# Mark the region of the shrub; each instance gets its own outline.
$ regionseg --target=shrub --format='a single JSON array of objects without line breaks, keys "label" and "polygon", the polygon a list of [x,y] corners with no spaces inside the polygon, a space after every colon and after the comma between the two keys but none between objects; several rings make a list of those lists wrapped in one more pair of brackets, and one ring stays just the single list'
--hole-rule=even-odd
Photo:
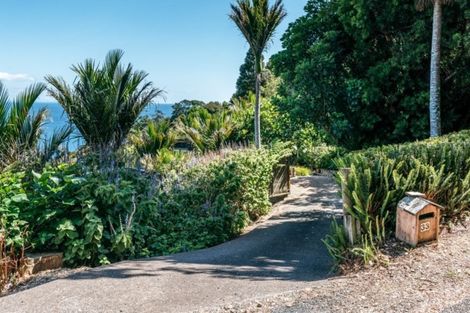
[{"label": "shrub", "polygon": [[13,283],[23,275],[25,268],[26,270],[25,263],[24,248],[17,249],[15,246],[8,242],[9,240],[9,234],[4,229],[0,229],[0,294],[6,289],[8,288],[8,285]]},{"label": "shrub", "polygon": [[[248,150],[232,151],[212,156],[205,160],[194,160],[178,171],[173,169],[163,176],[152,175],[137,171],[121,169],[114,173],[95,172],[82,165],[63,165],[44,168],[41,172],[5,173],[0,176],[0,194],[3,200],[0,206],[1,216],[0,225],[12,230],[8,233],[9,242],[18,239],[17,247],[30,246],[35,252],[56,250],[64,252],[64,261],[68,266],[87,265],[94,266],[124,259],[166,254],[203,248],[223,242],[239,234],[246,225],[269,211],[270,205],[268,192],[274,165],[285,155],[283,147],[271,150]],[[28,230],[25,237],[19,236]]]},{"label": "shrub", "polygon": [[298,164],[307,166],[313,169],[336,169],[335,159],[344,155],[346,150],[340,147],[335,146],[331,146],[324,144],[319,144],[319,145],[307,147],[297,147],[296,156],[296,161]]},{"label": "shrub", "polygon": [[27,228],[27,222],[20,218],[20,214],[21,206],[25,204],[28,200],[22,185],[23,173],[7,173],[9,174],[0,173],[0,294],[8,284],[16,278],[18,278],[19,272],[24,264],[24,255],[25,239]]},{"label": "shrub", "polygon": [[307,123],[299,129],[294,131],[291,139],[295,147],[295,162],[300,165],[306,166],[313,169],[335,169],[334,159],[345,154],[345,149],[329,144],[332,140],[322,131],[318,130],[313,124]]},{"label": "shrub", "polygon": [[296,166],[295,169],[295,175],[298,176],[310,176],[311,174],[311,170],[308,168],[300,166]]},{"label": "shrub", "polygon": [[[441,212],[442,222],[448,226],[463,220],[470,212],[470,148],[470,131],[463,131],[459,133],[420,142],[397,145],[385,146],[352,153],[336,161],[339,167],[349,167],[351,173],[347,176],[339,174],[338,179],[345,187],[346,194],[351,200],[351,207],[346,208],[349,213],[360,222],[363,236],[360,241],[353,247],[346,247],[350,252],[363,257],[365,261],[370,261],[376,253],[387,235],[391,234],[395,228],[395,212],[398,201],[403,197],[406,191],[418,191],[424,193],[426,197],[445,207]],[[335,231],[336,235],[328,237],[327,242],[328,246],[335,246],[339,239],[339,232]],[[345,254],[329,248],[338,260]]]},{"label": "shrub", "polygon": [[0,173],[0,233],[5,241],[5,247],[12,247],[16,249],[21,248],[24,246],[23,234],[26,229],[27,222],[21,218],[21,208],[28,202],[28,198],[22,184],[24,173]]}]

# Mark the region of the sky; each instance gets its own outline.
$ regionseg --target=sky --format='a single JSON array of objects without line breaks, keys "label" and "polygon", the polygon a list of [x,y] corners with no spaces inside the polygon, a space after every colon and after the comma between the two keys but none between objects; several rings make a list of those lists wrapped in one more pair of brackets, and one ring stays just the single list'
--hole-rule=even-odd
[{"label": "sky", "polygon": [[[42,81],[45,75],[63,76],[68,83],[73,81],[74,75],[69,67],[91,57],[101,62],[109,50],[119,48],[125,51],[124,61],[132,63],[135,68],[149,73],[149,80],[166,91],[166,98],[156,102],[174,103],[186,99],[196,99],[204,101],[227,101],[235,91],[235,84],[248,47],[243,37],[228,16],[231,0],[20,0],[0,0],[0,37],[2,41],[0,52],[0,79],[7,87],[11,96],[15,96],[21,89],[36,81]],[[268,57],[282,48],[280,39],[289,24],[302,15],[307,0],[284,0],[288,16],[279,28],[267,53]],[[54,101],[44,93],[39,100],[45,102]]]}]

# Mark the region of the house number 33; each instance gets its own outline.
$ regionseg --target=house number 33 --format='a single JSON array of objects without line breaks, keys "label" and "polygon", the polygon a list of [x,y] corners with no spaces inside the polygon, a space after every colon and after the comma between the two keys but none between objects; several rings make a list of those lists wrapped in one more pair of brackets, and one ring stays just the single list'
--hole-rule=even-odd
[{"label": "house number 33", "polygon": [[430,230],[430,222],[428,222],[420,224],[420,232],[425,232]]}]

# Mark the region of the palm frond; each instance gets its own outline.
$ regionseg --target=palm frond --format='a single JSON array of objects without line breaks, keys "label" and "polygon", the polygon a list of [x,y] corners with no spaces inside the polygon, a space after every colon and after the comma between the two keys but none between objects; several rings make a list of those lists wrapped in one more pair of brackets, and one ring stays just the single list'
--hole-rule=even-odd
[{"label": "palm frond", "polygon": [[35,149],[41,134],[42,127],[46,118],[46,109],[43,108],[36,112],[32,112],[32,108],[36,100],[45,89],[45,85],[41,83],[37,83],[32,85],[22,92],[14,99],[10,102],[7,91],[0,82],[0,166],[5,166],[21,158],[22,155],[26,155],[31,151]]},{"label": "palm frond", "polygon": [[177,122],[176,127],[177,131],[199,152],[205,152],[219,149],[223,147],[227,142],[233,132],[235,126],[230,113],[228,109],[223,109],[214,113],[209,113],[205,108],[201,108],[191,112],[186,116],[181,116]]},{"label": "palm frond", "polygon": [[41,158],[41,163],[44,164],[52,159],[53,156],[58,152],[61,145],[69,138],[73,131],[73,125],[66,125],[58,130],[54,131],[50,137],[45,139],[43,145],[37,149]]},{"label": "palm frond", "polygon": [[230,19],[234,22],[249,44],[258,62],[260,62],[263,53],[266,49],[274,34],[276,29],[286,16],[286,12],[283,5],[282,0],[276,0],[274,4],[270,7],[269,6],[268,0],[237,0],[236,4],[231,4],[231,12],[229,15]]},{"label": "palm frond", "polygon": [[2,135],[3,134],[7,124],[8,118],[9,109],[8,108],[8,102],[9,98],[8,93],[2,82],[0,80],[0,139]]}]

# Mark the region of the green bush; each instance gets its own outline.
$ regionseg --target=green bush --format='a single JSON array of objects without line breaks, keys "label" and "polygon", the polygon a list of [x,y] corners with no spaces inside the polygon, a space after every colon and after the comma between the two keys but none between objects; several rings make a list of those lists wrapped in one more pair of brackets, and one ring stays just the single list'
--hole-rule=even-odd
[{"label": "green bush", "polygon": [[24,238],[25,232],[27,229],[27,221],[23,220],[21,216],[21,208],[28,202],[28,198],[22,184],[24,177],[24,173],[0,173],[0,237],[5,238],[5,247],[12,247],[15,249],[20,249],[25,245]]},{"label": "green bush", "polygon": [[329,169],[331,170],[336,169],[335,159],[344,155],[346,150],[340,147],[335,146],[331,146],[324,144],[319,144],[319,145],[307,147],[301,147],[297,146],[296,155],[296,163],[302,165],[307,166],[313,169]]},{"label": "green bush", "polygon": [[310,176],[312,173],[310,169],[306,167],[298,166],[296,166],[295,169],[295,175],[298,176]]},{"label": "green bush", "polygon": [[125,259],[161,255],[203,248],[223,242],[239,234],[248,223],[267,213],[270,209],[269,192],[273,166],[285,155],[285,150],[281,148],[272,150],[249,150],[231,151],[221,155],[217,154],[190,162],[180,171],[172,171],[162,177],[131,170],[122,169],[112,174],[99,173],[78,165],[62,165],[55,167],[47,167],[40,172],[16,173],[5,173],[0,176],[0,195],[2,199],[1,207],[0,230],[8,227],[10,240],[18,240],[18,246],[29,245],[34,252],[55,250],[64,252],[64,261],[68,266],[87,265],[93,266]]},{"label": "green bush", "polygon": [[307,123],[299,129],[293,131],[290,139],[294,145],[295,149],[294,151],[295,163],[304,166],[306,166],[312,169],[335,169],[334,159],[345,154],[345,149],[333,145],[327,144],[332,141],[324,132],[319,130],[312,124]]},{"label": "green bush", "polygon": [[[352,153],[336,161],[338,167],[349,167],[351,173],[347,176],[339,174],[338,179],[345,187],[345,192],[353,204],[346,210],[361,223],[362,239],[353,247],[347,247],[351,253],[361,256],[370,261],[371,257],[365,257],[369,255],[374,255],[386,237],[395,230],[395,212],[398,202],[404,195],[406,191],[418,191],[424,193],[428,199],[445,206],[441,213],[443,224],[450,225],[462,221],[470,212],[470,131],[464,131],[435,139],[427,140],[420,142],[397,145],[385,146]],[[327,246],[335,246],[335,242],[340,242],[338,235],[327,237]],[[345,256],[343,252],[335,256],[338,260]]]}]

